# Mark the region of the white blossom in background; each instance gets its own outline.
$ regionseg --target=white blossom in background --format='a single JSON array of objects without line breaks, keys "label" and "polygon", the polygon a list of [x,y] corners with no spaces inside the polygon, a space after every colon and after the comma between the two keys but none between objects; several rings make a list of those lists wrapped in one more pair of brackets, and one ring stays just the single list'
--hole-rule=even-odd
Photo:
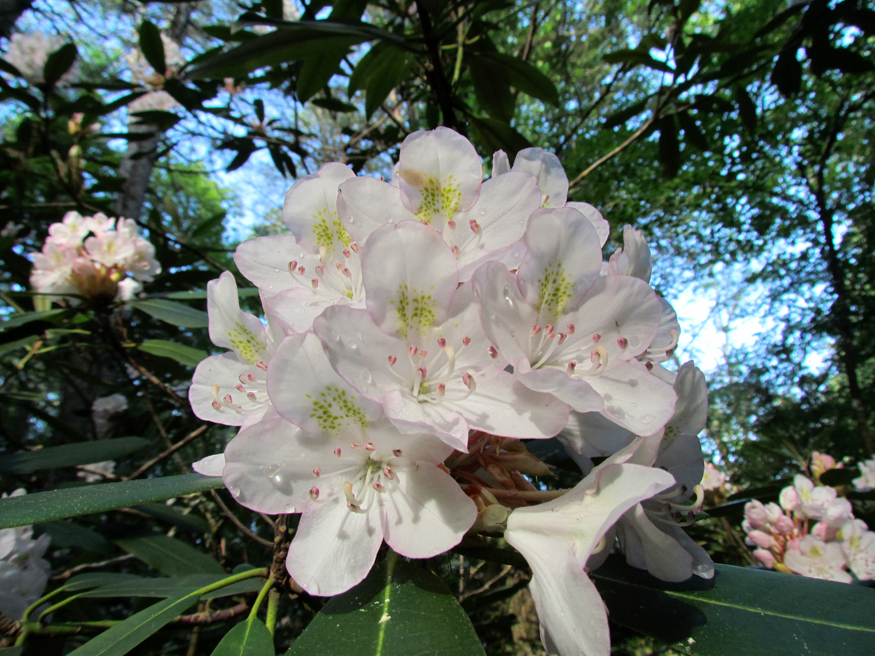
[{"label": "white blossom in background", "polygon": [[167,69],[163,71],[155,71],[148,62],[139,49],[125,55],[133,82],[140,84],[150,92],[128,104],[128,113],[134,113],[144,111],[166,111],[180,105],[177,101],[163,89],[166,78],[175,77],[180,68],[186,63],[177,43],[162,33],[161,37],[164,48],[164,56]]},{"label": "white blossom in background", "polygon": [[125,396],[116,392],[115,394],[95,399],[91,406],[92,420],[98,440],[109,437],[112,430],[116,422],[116,416],[124,412],[128,409],[129,405]]},{"label": "white blossom in background", "polygon": [[[45,82],[44,73],[44,67],[49,56],[68,42],[64,36],[57,34],[48,35],[39,31],[29,33],[16,33],[10,38],[7,51],[3,56],[5,60],[17,68],[25,80],[32,84],[41,84]],[[68,84],[79,77],[79,68],[78,63],[74,63],[72,67],[61,77],[57,84]]]},{"label": "white blossom in background", "polygon": [[[671,357],[679,331],[675,313],[650,287],[651,255],[642,233],[627,227],[624,247],[606,264],[601,253],[610,228],[594,206],[567,201],[568,180],[557,157],[538,148],[519,152],[512,167],[504,153],[496,153],[492,178],[484,180],[482,162],[469,141],[450,129],[408,135],[390,181],[359,176],[335,161],[300,179],[286,193],[282,216],[290,233],[247,240],[234,256],[241,273],[259,289],[266,322],[240,310],[235,280],[229,272],[208,284],[210,339],[228,352],[208,357],[197,368],[188,396],[197,417],[241,428],[225,450],[193,465],[203,475],[220,476],[236,501],[257,512],[302,514],[285,565],[296,582],[311,595],[334,595],[350,589],[367,576],[383,543],[409,558],[430,558],[457,546],[468,533],[500,533],[528,559],[534,573],[532,590],[549,653],[608,656],[610,648],[604,605],[585,571],[621,543],[630,563],[671,581],[713,574],[712,560],[684,531],[702,505],[703,460],[697,437],[705,422],[707,395],[701,373],[689,362],[675,375],[660,365]],[[584,479],[571,490],[540,490],[532,480],[550,475],[550,467],[528,450],[523,439],[550,439],[567,427],[572,409]],[[608,458],[595,469],[590,457]]]},{"label": "white blossom in background", "polygon": [[87,483],[93,483],[103,481],[114,474],[115,461],[104,461],[88,464],[83,466],[84,470],[77,472],[77,477],[84,480]]},{"label": "white blossom in background", "polygon": [[[45,534],[34,540],[32,526],[26,526],[0,530],[0,613],[14,620],[20,620],[28,607],[43,595],[50,573],[50,564],[42,558],[49,545],[50,537]],[[24,489],[19,489],[8,495],[3,493],[2,498],[20,496],[26,493]]]},{"label": "white blossom in background", "polygon": [[861,476],[853,479],[852,482],[856,491],[868,491],[875,490],[875,459],[859,462],[858,467],[861,473]]},{"label": "white blossom in background", "polygon": [[[79,294],[89,300],[105,302],[129,300],[142,289],[142,282],[150,281],[162,270],[155,256],[155,249],[149,241],[138,235],[137,223],[132,219],[113,219],[99,213],[91,217],[84,217],[76,212],[68,212],[61,222],[50,225],[49,234],[41,252],[33,255],[34,265],[30,281],[36,292],[61,296]],[[70,298],[69,302],[76,303],[77,299]]]}]

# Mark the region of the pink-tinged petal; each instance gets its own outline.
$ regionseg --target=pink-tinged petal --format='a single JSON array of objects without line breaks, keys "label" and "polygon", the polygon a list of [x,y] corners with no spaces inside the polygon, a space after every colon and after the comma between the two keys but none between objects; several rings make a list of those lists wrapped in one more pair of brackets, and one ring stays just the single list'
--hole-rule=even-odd
[{"label": "pink-tinged petal", "polygon": [[601,250],[596,232],[591,223],[575,210],[568,208],[541,209],[531,215],[524,238],[528,248],[518,272],[520,290],[531,306],[539,308],[544,323],[554,323],[557,317],[578,307],[589,289],[598,278],[601,267]]},{"label": "pink-tinged petal", "polygon": [[284,221],[301,246],[313,253],[318,253],[320,248],[326,248],[329,254],[349,244],[349,235],[339,220],[336,205],[339,185],[353,177],[354,173],[346,166],[335,161],[324,165],[315,173],[299,179],[286,193],[283,214]]},{"label": "pink-tinged petal", "polygon": [[455,409],[444,404],[418,403],[416,398],[397,389],[391,389],[384,394],[382,399],[385,415],[402,434],[427,433],[433,434],[450,446],[467,453],[469,427],[463,416]]},{"label": "pink-tinged petal", "polygon": [[642,506],[638,504],[624,515],[618,524],[621,528],[621,542],[629,564],[640,569],[645,569],[660,580],[671,582],[678,582],[686,580],[693,574],[694,562],[692,556],[672,537],[663,532],[650,521]]},{"label": "pink-tinged petal", "polygon": [[511,168],[508,156],[503,150],[497,150],[493,156],[493,164],[491,176],[493,178],[510,172]]},{"label": "pink-tinged petal", "polygon": [[[254,365],[241,361],[235,353],[225,353],[220,355],[210,356],[197,365],[189,391],[189,400],[195,415],[204,420],[231,426],[241,426],[250,418],[260,419],[269,406],[270,401],[267,396],[265,386],[265,372]],[[246,379],[245,386],[241,380],[241,376]],[[244,391],[240,392],[239,385],[244,386]],[[254,399],[248,395],[255,394]]]},{"label": "pink-tinged petal", "polygon": [[635,435],[629,430],[616,424],[598,412],[573,412],[566,427],[558,437],[569,454],[579,454],[589,458],[607,457],[626,447],[635,439]]},{"label": "pink-tinged petal", "polygon": [[533,325],[537,322],[538,314],[523,297],[518,288],[516,275],[510,273],[504,265],[496,262],[490,262],[477,270],[472,279],[475,291],[481,302],[481,317],[484,329],[503,360],[507,362],[513,362],[523,358],[527,360],[531,355],[530,334]]},{"label": "pink-tinged petal", "polygon": [[624,229],[624,247],[620,249],[611,256],[609,264],[610,273],[614,275],[627,275],[636,277],[649,283],[652,271],[652,261],[650,249],[641,231],[635,229],[627,224]]},{"label": "pink-tinged petal", "polygon": [[309,594],[321,596],[332,596],[343,593],[361,582],[367,575],[374,563],[384,536],[377,512],[350,512],[342,496],[336,496],[303,516],[290,546],[286,562],[289,575]]},{"label": "pink-tinged petal", "polygon": [[194,471],[204,476],[217,477],[222,477],[225,464],[225,459],[224,452],[206,457],[192,464]]},{"label": "pink-tinged petal", "polygon": [[467,274],[463,279],[469,278],[477,266],[498,256],[507,248],[522,238],[530,215],[539,208],[540,194],[534,177],[527,173],[513,172],[483,182],[478,200],[471,209],[458,214],[455,219],[456,227],[443,229],[442,234],[449,244],[457,246],[459,253],[458,267]]},{"label": "pink-tinged petal", "polygon": [[603,348],[607,354],[609,362],[616,360],[628,360],[643,353],[653,341],[661,316],[661,304],[659,298],[647,283],[629,276],[608,276],[597,279],[584,298],[578,309],[563,316],[561,325],[568,323],[575,325],[574,333],[569,335],[561,352],[561,361],[575,360],[578,364],[589,360],[592,350],[598,347]]},{"label": "pink-tinged petal", "polygon": [[472,144],[464,137],[450,129],[440,127],[430,132],[420,131],[410,135],[402,142],[397,171],[397,176],[404,204],[424,223],[434,223],[439,229],[458,212],[470,208],[476,200],[482,179],[482,167],[480,159]]},{"label": "pink-tinged petal", "polygon": [[558,400],[567,404],[575,411],[584,413],[600,411],[604,408],[604,402],[601,395],[589,383],[591,377],[581,380],[570,377],[565,371],[550,368],[525,371],[517,371],[516,376],[521,383],[531,390],[554,396]]},{"label": "pink-tinged petal", "polygon": [[275,408],[281,416],[310,433],[324,432],[334,435],[366,429],[369,423],[382,415],[381,405],[362,397],[332,369],[318,337],[313,333],[288,336],[278,347],[271,362],[268,375],[268,391]]},{"label": "pink-tinged petal", "polygon": [[312,329],[314,320],[326,309],[335,305],[364,308],[364,300],[360,299],[355,303],[350,303],[346,297],[332,300],[312,289],[299,288],[286,290],[266,300],[273,314],[286,329],[286,332],[302,333]]},{"label": "pink-tinged petal", "polygon": [[428,558],[445,552],[459,544],[467,530],[472,526],[477,514],[476,505],[450,476],[433,465],[420,463],[393,470],[397,476],[398,489],[392,489],[392,498],[383,503],[383,526],[385,541],[399,554],[411,558]]},{"label": "pink-tinged petal", "polygon": [[385,390],[395,388],[407,381],[413,381],[413,368],[407,355],[408,347],[403,339],[390,336],[379,330],[366,311],[334,306],[326,309],[314,322],[314,331],[321,340],[330,364],[339,375],[368,399],[380,402]]},{"label": "pink-tinged petal", "polygon": [[318,256],[307,252],[298,244],[295,236],[282,234],[255,238],[244,241],[236,249],[234,259],[241,273],[258,288],[272,295],[287,289],[309,285],[309,277],[305,281],[296,269],[303,265],[306,271],[313,271],[320,262]]},{"label": "pink-tinged petal", "polygon": [[688,361],[680,367],[674,386],[678,399],[674,416],[667,426],[666,433],[666,438],[670,441],[672,435],[689,435],[696,436],[704,429],[707,422],[708,400],[707,384],[703,373],[692,361]]},{"label": "pink-tinged petal", "polygon": [[363,253],[362,266],[367,308],[374,322],[387,334],[400,334],[415,345],[431,327],[442,323],[446,317],[453,296],[458,285],[458,274],[455,257],[447,244],[435,230],[414,220],[382,227],[369,238]]},{"label": "pink-tinged petal", "polygon": [[415,220],[415,215],[402,204],[400,189],[380,180],[368,177],[355,177],[341,184],[337,201],[337,209],[340,220],[354,240],[363,245],[372,232],[389,223],[396,223],[406,220]]},{"label": "pink-tinged petal", "polygon": [[565,206],[577,210],[587,218],[596,230],[599,237],[600,246],[603,248],[610,234],[610,226],[607,220],[605,220],[600,212],[595,207],[588,203],[582,202],[567,202]]},{"label": "pink-tinged petal", "polygon": [[542,193],[541,206],[553,208],[565,206],[569,185],[567,176],[561,163],[557,156],[540,148],[528,148],[518,152],[512,170],[526,172],[536,177],[538,185]]},{"label": "pink-tinged petal", "polygon": [[688,490],[691,490],[702,481],[704,474],[704,462],[700,442],[697,435],[683,434],[668,440],[669,431],[667,426],[666,435],[662,442],[658,459],[656,464],[670,472],[676,479],[678,483],[686,485]]},{"label": "pink-tinged petal", "polygon": [[459,409],[471,428],[504,437],[523,438],[547,438],[555,436],[567,423],[570,409],[565,403],[549,394],[543,394],[526,387],[512,375],[497,368],[474,374],[475,390],[466,400],[446,404]]},{"label": "pink-tinged petal", "polygon": [[[301,512],[311,504],[309,491],[314,482],[330,479],[332,472],[329,468],[338,466],[337,460],[324,445],[326,437],[306,435],[296,426],[280,418],[275,418],[244,428],[226,447],[223,474],[224,483],[238,503],[258,512],[273,514]],[[318,466],[325,470],[322,478],[317,479],[312,472]]]},{"label": "pink-tinged petal", "polygon": [[587,382],[601,395],[605,405],[603,412],[608,418],[638,435],[650,435],[661,429],[674,413],[676,396],[672,387],[655,377],[641,364],[635,361],[627,362],[612,360],[601,375],[588,377]]},{"label": "pink-tinged petal", "polygon": [[209,332],[211,340],[216,346],[232,349],[245,361],[254,364],[259,361],[267,361],[269,357],[265,328],[258,318],[240,310],[236,283],[232,274],[226,271],[221,274],[220,278],[209,282],[207,286],[207,297],[209,320]]},{"label": "pink-tinged petal", "polygon": [[421,462],[436,465],[445,461],[454,452],[454,447],[448,445],[433,434],[427,433],[403,434],[383,415],[371,423],[368,429],[368,440],[374,444],[376,450],[371,454],[391,453],[395,456],[395,451],[400,449],[401,455],[406,463],[417,463]]}]

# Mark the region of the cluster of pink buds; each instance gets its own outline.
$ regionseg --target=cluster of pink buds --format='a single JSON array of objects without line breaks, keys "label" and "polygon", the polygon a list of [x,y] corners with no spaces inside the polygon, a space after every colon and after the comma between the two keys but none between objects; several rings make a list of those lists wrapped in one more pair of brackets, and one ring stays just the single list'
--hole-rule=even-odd
[{"label": "cluster of pink buds", "polygon": [[819,475],[828,469],[836,468],[835,460],[827,455],[815,453],[811,469],[814,480],[802,475],[796,475],[793,485],[781,490],[778,504],[753,501],[746,504],[743,527],[747,535],[747,543],[757,547],[752,555],[765,567],[787,573],[848,583],[854,582],[851,573],[859,580],[875,580],[875,535],[862,520],[854,518],[852,506],[848,500],[839,496],[835,488],[819,483]]},{"label": "cluster of pink buds", "polygon": [[142,289],[142,282],[151,280],[162,269],[154,256],[156,251],[150,242],[138,235],[137,225],[134,220],[109,218],[100,213],[86,218],[75,212],[68,212],[62,222],[51,225],[41,253],[35,254],[31,283],[36,292],[64,297],[78,294],[94,305],[105,305],[115,301],[129,300]]}]

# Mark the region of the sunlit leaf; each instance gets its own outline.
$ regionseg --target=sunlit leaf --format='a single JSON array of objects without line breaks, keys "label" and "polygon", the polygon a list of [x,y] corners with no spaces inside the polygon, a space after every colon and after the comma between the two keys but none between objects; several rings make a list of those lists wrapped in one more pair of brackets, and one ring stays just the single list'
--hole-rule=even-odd
[{"label": "sunlit leaf", "polygon": [[209,326],[208,313],[177,303],[161,299],[148,299],[129,302],[129,305],[146,313],[162,321],[178,326],[192,328],[200,328]]},{"label": "sunlit leaf", "polygon": [[165,58],[164,46],[159,28],[151,22],[147,20],[142,22],[139,28],[139,43],[140,49],[148,62],[156,72],[162,76],[166,74],[167,68]]}]

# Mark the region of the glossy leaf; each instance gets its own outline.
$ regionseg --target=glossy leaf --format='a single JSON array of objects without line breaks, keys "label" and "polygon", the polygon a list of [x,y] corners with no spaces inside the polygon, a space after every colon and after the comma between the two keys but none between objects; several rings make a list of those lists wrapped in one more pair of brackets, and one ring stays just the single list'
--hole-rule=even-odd
[{"label": "glossy leaf", "polygon": [[8,318],[0,322],[0,332],[8,330],[35,321],[45,321],[58,318],[70,312],[64,309],[55,309],[49,310],[12,315]]},{"label": "glossy leaf", "polygon": [[665,177],[670,178],[674,178],[677,174],[680,168],[680,154],[677,124],[674,115],[668,115],[659,119],[657,124],[660,134],[658,143],[660,163]]},{"label": "glossy leaf", "polygon": [[133,615],[119,624],[112,627],[69,654],[69,656],[122,656],[127,653],[195,604],[200,596],[192,592],[161,601]]},{"label": "glossy leaf", "polygon": [[754,133],[757,125],[757,109],[756,105],[745,88],[740,85],[735,89],[736,101],[739,111],[739,116],[744,126],[749,132]]},{"label": "glossy leaf", "polygon": [[195,573],[220,574],[224,571],[219,563],[206,554],[184,542],[161,534],[154,534],[145,536],[119,539],[114,541],[120,548],[136,557],[167,576],[181,576]]},{"label": "glossy leaf", "polygon": [[604,599],[612,621],[652,636],[691,656],[797,656],[801,654],[875,654],[875,595],[868,588],[755,569],[718,565],[715,578],[709,581],[695,577],[684,583],[668,584],[626,564],[617,558],[610,558],[606,564],[591,575]]},{"label": "glossy leaf", "polygon": [[209,525],[203,518],[196,514],[192,513],[183,513],[174,506],[163,503],[148,503],[134,506],[135,509],[145,513],[161,521],[184,529],[193,531],[197,533],[209,533]]},{"label": "glossy leaf", "polygon": [[256,618],[251,618],[234,626],[223,638],[212,653],[212,656],[274,656],[275,652],[273,638],[264,623]]},{"label": "glossy leaf", "polygon": [[484,651],[467,615],[440,579],[415,561],[408,562],[391,552],[386,561],[375,567],[363,582],[351,590],[330,600],[287,652],[286,656],[407,656],[414,653],[423,656],[466,656],[483,655]]},{"label": "glossy leaf", "polygon": [[71,521],[59,521],[39,525],[37,526],[51,537],[52,546],[56,548],[76,548],[104,555],[109,555],[114,551],[111,542],[95,531],[87,527]]},{"label": "glossy leaf", "polygon": [[141,577],[129,574],[102,572],[95,572],[78,575],[73,577],[62,587],[68,591],[72,592],[96,588],[107,585],[123,585],[142,580]]},{"label": "glossy leaf", "polygon": [[208,313],[177,303],[162,299],[149,299],[130,302],[129,305],[146,313],[162,321],[181,327],[200,328],[208,326]]},{"label": "glossy leaf", "polygon": [[354,68],[349,80],[348,91],[350,95],[361,89],[365,90],[366,116],[370,117],[385,100],[389,94],[399,83],[403,77],[407,67],[408,61],[407,53],[403,50],[390,43],[380,42],[373,46],[359,61]]},{"label": "glossy leaf", "polygon": [[514,113],[515,99],[509,87],[509,80],[498,63],[485,57],[472,56],[467,59],[476,97],[481,106],[489,116],[498,121],[508,123],[512,120]]},{"label": "glossy leaf", "polygon": [[490,152],[501,150],[514,153],[531,146],[526,138],[508,124],[491,118],[469,116],[469,120],[474,131],[476,139],[484,149]]},{"label": "glossy leaf", "polygon": [[327,86],[333,76],[340,71],[340,64],[348,50],[343,49],[335,53],[328,53],[314,57],[307,58],[303,63],[297,79],[296,93],[299,101],[303,103],[309,100],[318,92]]},{"label": "glossy leaf", "polygon": [[115,438],[51,447],[29,452],[22,452],[0,457],[0,473],[28,474],[41,470],[87,464],[118,459],[144,448],[150,444],[149,440],[136,437]]},{"label": "glossy leaf", "polygon": [[796,50],[789,50],[782,53],[778,58],[771,76],[771,80],[777,87],[780,93],[785,97],[789,97],[796,94],[801,89],[802,71],[801,63],[796,59]]},{"label": "glossy leaf", "polygon": [[611,129],[625,123],[634,116],[636,116],[645,110],[649,101],[649,97],[641,100],[607,117],[603,126],[604,129]]},{"label": "glossy leaf", "polygon": [[356,112],[356,106],[352,104],[344,102],[341,99],[333,98],[316,98],[311,101],[311,104],[329,111],[345,113]]},{"label": "glossy leaf", "polygon": [[94,513],[192,494],[223,487],[222,478],[190,474],[178,476],[168,476],[154,479],[92,485],[28,494],[23,496],[0,499],[0,529],[58,520],[64,518]]},{"label": "glossy leaf", "polygon": [[159,75],[165,75],[167,68],[165,58],[164,46],[159,28],[150,21],[143,21],[139,28],[139,43],[140,49],[148,62]]},{"label": "glossy leaf", "polygon": [[150,354],[162,357],[170,358],[185,365],[194,367],[209,355],[198,349],[165,340],[150,340],[139,345],[138,349]]}]

